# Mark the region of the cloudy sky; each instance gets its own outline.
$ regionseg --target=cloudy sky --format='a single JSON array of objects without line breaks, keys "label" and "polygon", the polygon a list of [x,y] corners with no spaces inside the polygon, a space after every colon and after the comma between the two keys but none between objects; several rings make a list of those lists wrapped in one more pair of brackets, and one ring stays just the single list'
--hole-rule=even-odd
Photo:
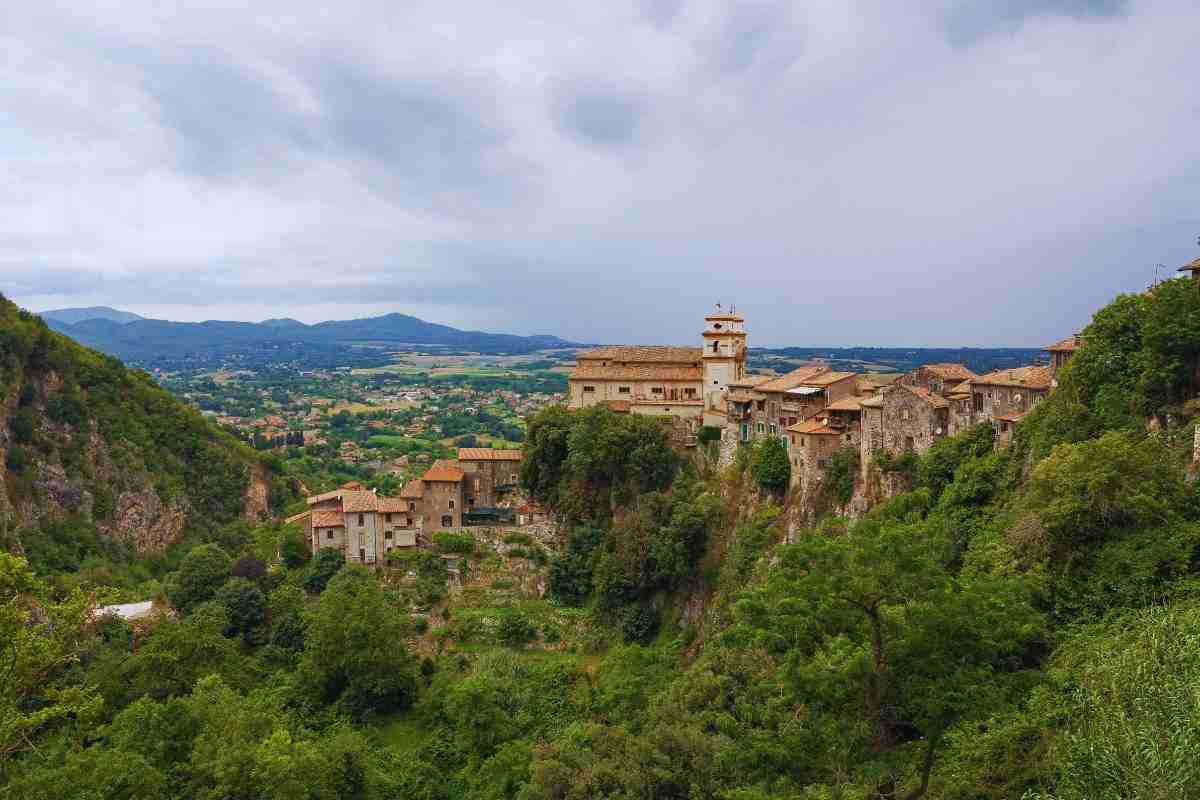
[{"label": "cloudy sky", "polygon": [[1157,262],[1173,269],[1200,254],[1200,13],[1194,0],[743,0],[514,0],[510,2],[241,0],[26,0],[0,15],[0,291],[34,310],[102,303],[168,319],[341,319],[399,311],[462,327],[607,342],[690,343],[712,302],[733,302],[747,315],[752,345],[1039,345],[1073,332],[1111,295],[1151,284]]}]

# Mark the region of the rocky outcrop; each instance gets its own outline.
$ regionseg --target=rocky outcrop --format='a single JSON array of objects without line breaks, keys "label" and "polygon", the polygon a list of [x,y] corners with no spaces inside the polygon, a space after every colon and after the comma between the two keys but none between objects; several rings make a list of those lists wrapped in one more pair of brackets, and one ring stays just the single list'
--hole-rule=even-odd
[{"label": "rocky outcrop", "polygon": [[111,537],[130,544],[140,554],[160,552],[179,540],[184,528],[188,509],[186,502],[164,503],[153,490],[146,489],[136,492],[123,492],[116,497],[112,521],[97,524],[97,528]]},{"label": "rocky outcrop", "polygon": [[249,481],[244,496],[244,517],[250,521],[257,521],[270,515],[270,497],[271,481],[267,468],[261,464],[257,464],[251,469]]}]

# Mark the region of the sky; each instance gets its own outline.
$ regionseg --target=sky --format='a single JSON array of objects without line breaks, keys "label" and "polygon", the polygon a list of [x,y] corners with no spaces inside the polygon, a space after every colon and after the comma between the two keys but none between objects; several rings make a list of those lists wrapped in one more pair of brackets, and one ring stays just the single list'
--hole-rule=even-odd
[{"label": "sky", "polygon": [[744,0],[513,0],[509,2],[240,0],[37,0],[6,9],[0,23],[0,292],[32,310],[102,304],[170,320],[349,319],[396,311],[459,327],[610,343],[694,343],[714,302],[733,303],[746,316],[751,346],[1040,346],[1073,333],[1117,292],[1138,291],[1200,254],[1200,11],[1194,0]]}]

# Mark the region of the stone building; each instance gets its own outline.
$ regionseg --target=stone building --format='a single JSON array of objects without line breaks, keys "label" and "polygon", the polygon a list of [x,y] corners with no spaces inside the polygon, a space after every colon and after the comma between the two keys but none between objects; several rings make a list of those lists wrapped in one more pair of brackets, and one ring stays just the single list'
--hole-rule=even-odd
[{"label": "stone building", "polygon": [[521,451],[513,449],[460,448],[457,453],[457,465],[464,473],[463,498],[467,512],[477,508],[492,508],[498,506],[501,499],[515,488],[519,479]]},{"label": "stone building", "polygon": [[452,460],[437,460],[421,478],[422,498],[420,506],[424,528],[428,530],[436,530],[461,527],[464,504],[464,486],[465,472]]},{"label": "stone building", "polygon": [[903,385],[894,385],[883,390],[881,397],[882,401],[880,427],[883,444],[881,448],[893,453],[911,452],[921,454],[927,452],[934,442],[950,434],[950,404],[943,396],[924,387]]},{"label": "stone building", "polygon": [[936,363],[921,366],[902,378],[900,382],[913,386],[921,387],[935,393],[945,395],[951,388],[959,386],[964,382],[976,377],[976,374],[964,365],[956,363]]},{"label": "stone building", "polygon": [[568,407],[578,409],[604,403],[615,410],[641,414],[664,415],[690,420],[697,426],[704,423],[719,425],[724,423],[725,397],[729,384],[744,377],[747,335],[742,316],[719,309],[706,317],[701,347],[639,346],[598,348],[580,353],[575,367],[568,379]]},{"label": "stone building", "polygon": [[856,376],[852,373],[833,372],[824,364],[799,368],[781,376],[764,380],[734,382],[728,395],[727,410],[727,424],[735,428],[737,441],[746,442],[767,437],[785,437],[789,427],[812,417],[834,402],[857,394]]},{"label": "stone building", "polygon": [[1046,350],[1050,355],[1050,367],[1055,378],[1081,345],[1081,337],[1079,333],[1048,346]]},{"label": "stone building", "polygon": [[1200,258],[1198,258],[1179,268],[1179,272],[1184,273],[1182,272],[1190,273],[1194,280],[1200,281]]},{"label": "stone building", "polygon": [[348,561],[370,565],[382,562],[391,548],[416,546],[420,519],[410,511],[406,502],[401,498],[386,498],[364,488],[342,488],[309,497],[307,501],[310,508],[306,513],[288,519],[305,525],[313,552],[323,547],[333,547],[344,553]]},{"label": "stone building", "polygon": [[1053,387],[1053,367],[1029,366],[995,371],[971,380],[973,421],[978,422],[986,420],[992,421],[1001,442],[1007,442],[1010,438],[1013,425],[1026,415],[1032,408],[1048,396]]}]

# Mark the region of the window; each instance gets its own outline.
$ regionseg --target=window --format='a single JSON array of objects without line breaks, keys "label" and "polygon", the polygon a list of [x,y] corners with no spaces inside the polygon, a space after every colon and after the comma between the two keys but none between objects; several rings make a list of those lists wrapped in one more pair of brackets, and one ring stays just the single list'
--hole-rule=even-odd
[{"label": "window", "polygon": [[405,521],[405,526],[407,527],[411,527],[413,523],[411,518],[406,518]]},{"label": "window", "polygon": [[441,523],[442,527],[451,527],[453,524],[453,520],[452,516],[448,515],[443,515],[441,519]]},{"label": "window", "polygon": [[392,523],[392,514],[388,512],[385,516],[386,522],[390,523],[391,521]]},{"label": "window", "polygon": [[764,411],[766,407],[766,400],[757,400],[756,403],[756,410],[760,411]]},{"label": "window", "polygon": [[696,390],[693,388],[687,388],[683,391],[685,392],[685,397],[690,399],[695,397]]},{"label": "window", "polygon": [[901,419],[904,421],[908,421],[910,418],[910,409],[904,407],[901,411]]},{"label": "window", "polygon": [[582,388],[584,393],[595,393],[595,387],[586,385]]},{"label": "window", "polygon": [[984,409],[984,395],[978,391],[973,394],[974,412],[982,412]]},{"label": "window", "polygon": [[713,324],[714,330],[721,330],[722,328],[722,324],[718,322]]},{"label": "window", "polygon": [[651,393],[660,395],[664,393],[664,387],[651,387]]},{"label": "window", "polygon": [[364,514],[360,513],[358,514],[357,523],[361,528],[365,524],[364,519]]},{"label": "window", "polygon": [[719,342],[715,341],[712,344],[712,352],[715,353],[719,352]]},{"label": "window", "polygon": [[408,509],[411,513],[411,511],[415,511],[415,502],[410,501]]},{"label": "window", "polygon": [[777,426],[773,423],[769,425],[769,431],[771,435],[775,435],[777,431]]},{"label": "window", "polygon": [[453,509],[455,505],[455,501],[451,498],[448,502],[448,508]]},{"label": "window", "polygon": [[392,540],[393,538],[393,532],[389,530],[387,532],[386,530],[384,536],[385,540]]},{"label": "window", "polygon": [[906,436],[904,439],[904,448],[906,452],[913,452],[915,449],[915,442],[913,436]]},{"label": "window", "polygon": [[759,422],[756,429],[759,434],[763,433],[765,428],[764,427],[764,423],[760,422]]},{"label": "window", "polygon": [[622,386],[618,388],[618,392],[622,394],[629,394],[631,390],[629,386]]},{"label": "window", "polygon": [[332,540],[334,537],[334,533],[333,529],[328,529],[326,532],[326,536],[327,540]]}]

